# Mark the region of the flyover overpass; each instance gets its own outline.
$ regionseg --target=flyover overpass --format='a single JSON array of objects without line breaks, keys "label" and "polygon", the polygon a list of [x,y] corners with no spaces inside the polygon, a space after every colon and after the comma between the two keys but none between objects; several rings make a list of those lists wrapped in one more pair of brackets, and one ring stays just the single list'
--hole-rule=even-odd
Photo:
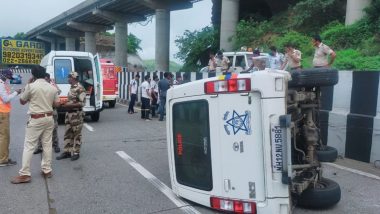
[{"label": "flyover overpass", "polygon": [[76,41],[81,37],[85,37],[85,51],[96,53],[96,42],[95,37],[96,33],[101,32],[115,28],[115,64],[123,67],[127,66],[127,54],[126,35],[128,35],[127,24],[146,20],[148,16],[156,15],[156,70],[168,71],[169,63],[170,11],[192,8],[193,4],[201,0],[87,0],[33,29],[26,33],[27,39],[35,39],[50,43],[52,50],[76,50]]}]

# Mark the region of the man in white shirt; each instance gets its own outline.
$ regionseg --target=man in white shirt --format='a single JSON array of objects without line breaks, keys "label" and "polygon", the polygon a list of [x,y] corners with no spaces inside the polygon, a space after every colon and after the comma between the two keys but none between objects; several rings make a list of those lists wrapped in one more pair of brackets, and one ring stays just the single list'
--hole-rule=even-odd
[{"label": "man in white shirt", "polygon": [[151,107],[152,118],[154,117],[158,117],[156,115],[156,111],[158,107],[157,105],[158,97],[158,81],[159,79],[157,75],[155,73],[153,76],[153,79],[150,84],[151,89],[150,93],[152,98],[152,102]]},{"label": "man in white shirt", "polygon": [[145,81],[141,84],[141,103],[142,101],[141,110],[141,119],[145,119],[146,121],[150,121],[151,119],[149,118],[150,104],[151,97],[150,94],[150,75],[146,75],[144,78]]},{"label": "man in white shirt", "polygon": [[[336,57],[336,53],[328,46],[322,43],[322,41],[319,35],[315,35],[312,39],[313,46],[315,47],[315,51],[313,61],[313,65],[315,68],[326,67],[331,67]],[[328,60],[328,56],[330,56],[330,60]]]},{"label": "man in white shirt", "polygon": [[133,80],[130,82],[129,89],[130,100],[129,104],[128,113],[131,114],[135,113],[134,108],[135,103],[137,99],[138,82],[139,82],[140,75],[138,74],[136,74]]},{"label": "man in white shirt", "polygon": [[275,69],[280,69],[284,61],[284,55],[280,53],[277,52],[277,48],[275,46],[271,46],[270,48],[269,57],[270,64],[270,68]]}]

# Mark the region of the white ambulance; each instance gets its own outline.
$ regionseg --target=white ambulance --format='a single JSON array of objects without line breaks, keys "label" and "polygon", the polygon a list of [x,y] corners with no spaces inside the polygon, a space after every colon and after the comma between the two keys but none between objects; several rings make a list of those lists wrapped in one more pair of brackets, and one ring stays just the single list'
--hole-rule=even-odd
[{"label": "white ambulance", "polygon": [[236,213],[287,214],[292,212],[294,198],[299,206],[318,208],[330,207],[339,202],[341,193],[339,185],[333,181],[322,177],[321,165],[317,157],[332,155],[330,150],[320,142],[318,123],[315,118],[319,104],[319,86],[333,85],[337,83],[337,70],[311,70],[296,73],[292,75],[284,71],[266,69],[266,70],[242,74],[234,73],[188,83],[171,88],[167,94],[167,133],[169,164],[172,189],[177,195],[194,202],[217,210]]},{"label": "white ambulance", "polygon": [[[59,97],[62,102],[66,101],[69,90],[71,86],[68,82],[68,76],[71,71],[77,71],[79,81],[86,90],[85,106],[83,108],[84,114],[91,116],[92,121],[98,121],[100,116],[100,111],[102,111],[103,97],[103,84],[102,79],[101,66],[98,55],[94,55],[88,52],[66,51],[52,51],[44,56],[40,64],[41,66],[46,68],[46,72],[50,74],[51,79],[53,79],[61,91]],[[61,108],[58,108],[59,118],[58,117],[59,122],[63,122],[65,110]]]}]

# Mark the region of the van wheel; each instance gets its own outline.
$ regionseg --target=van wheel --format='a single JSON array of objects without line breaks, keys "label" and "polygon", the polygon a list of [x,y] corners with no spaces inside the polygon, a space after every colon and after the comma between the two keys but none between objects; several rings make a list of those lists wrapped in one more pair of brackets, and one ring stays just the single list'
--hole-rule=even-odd
[{"label": "van wheel", "polygon": [[62,124],[61,125],[65,123],[65,114],[58,114],[58,119],[57,120],[58,124]]},{"label": "van wheel", "polygon": [[315,187],[310,184],[309,188],[304,191],[301,195],[297,196],[297,203],[300,207],[321,209],[330,207],[336,204],[340,201],[341,195],[341,190],[339,184],[332,180],[326,178],[322,178],[316,183]]},{"label": "van wheel", "polygon": [[95,112],[90,115],[90,116],[92,120],[92,121],[97,122],[99,121],[100,116],[100,112]]},{"label": "van wheel", "polygon": [[291,71],[290,73],[292,77],[292,80],[288,82],[289,87],[306,87],[327,86],[332,86],[338,83],[338,72],[336,69],[322,68],[310,68],[312,69],[307,69],[296,71]]},{"label": "van wheel", "polygon": [[333,162],[337,159],[338,153],[336,148],[328,146],[324,146],[324,145],[322,146],[316,150],[316,153],[319,161],[322,162]]},{"label": "van wheel", "polygon": [[109,106],[109,108],[114,108],[116,103],[116,100],[113,100],[108,102]]}]

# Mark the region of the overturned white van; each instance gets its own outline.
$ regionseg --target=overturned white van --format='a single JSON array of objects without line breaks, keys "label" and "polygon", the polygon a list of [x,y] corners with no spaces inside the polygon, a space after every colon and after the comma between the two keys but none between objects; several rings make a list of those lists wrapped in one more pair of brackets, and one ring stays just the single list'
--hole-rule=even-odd
[{"label": "overturned white van", "polygon": [[[103,87],[100,61],[98,55],[94,55],[88,52],[66,51],[52,51],[44,56],[40,64],[41,66],[46,68],[46,72],[50,74],[51,79],[53,79],[61,91],[59,96],[62,101],[67,100],[67,95],[71,86],[68,82],[68,74],[72,71],[76,71],[79,76],[79,81],[86,90],[86,96],[85,105],[83,108],[84,114],[91,116],[92,121],[98,121],[102,109],[103,97]],[[58,108],[59,117],[58,121],[63,121],[65,110],[61,108]]]},{"label": "overturned white van", "polygon": [[320,87],[335,85],[338,80],[337,71],[332,69],[310,69],[292,73],[278,70],[266,69],[266,70],[242,74],[234,73],[188,83],[169,89],[167,95],[167,133],[169,166],[172,188],[175,194],[192,201],[217,210],[238,213],[269,214],[288,214],[292,212],[293,202],[300,206],[315,208],[324,208],[332,206],[339,202],[342,191],[337,183],[322,176],[321,161],[332,161],[336,159],[336,150],[323,144],[320,137],[319,121]]}]

